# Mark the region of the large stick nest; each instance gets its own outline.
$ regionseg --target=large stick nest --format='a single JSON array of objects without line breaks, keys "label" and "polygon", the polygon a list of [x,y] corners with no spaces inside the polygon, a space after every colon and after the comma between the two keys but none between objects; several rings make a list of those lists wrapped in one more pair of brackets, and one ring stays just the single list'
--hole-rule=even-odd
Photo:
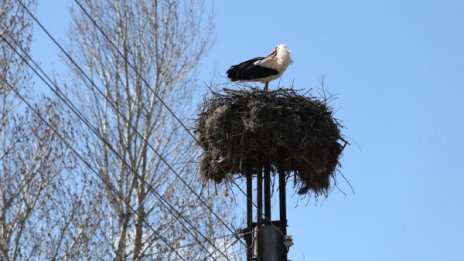
[{"label": "large stick nest", "polygon": [[339,158],[346,143],[340,132],[341,126],[333,116],[333,112],[327,104],[326,99],[305,96],[292,89],[278,89],[274,91],[266,91],[256,88],[247,90],[234,90],[224,89],[223,93],[213,92],[213,96],[204,102],[201,108],[195,131],[200,145],[204,150],[201,159],[201,174],[203,179],[210,180],[220,183],[236,174],[243,175],[247,173],[247,168],[253,173],[261,172],[262,158],[269,158],[272,170],[278,170],[280,160],[284,164],[280,166],[287,174],[294,173],[299,195],[312,191],[318,194],[327,192],[339,163]]}]

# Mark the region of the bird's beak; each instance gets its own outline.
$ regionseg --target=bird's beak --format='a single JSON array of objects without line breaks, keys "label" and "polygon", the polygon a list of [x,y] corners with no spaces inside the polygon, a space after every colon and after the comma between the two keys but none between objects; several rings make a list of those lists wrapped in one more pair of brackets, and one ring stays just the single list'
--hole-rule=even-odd
[{"label": "bird's beak", "polygon": [[272,53],[267,56],[266,57],[266,58],[270,58],[273,59],[277,54],[277,50],[274,50]]}]

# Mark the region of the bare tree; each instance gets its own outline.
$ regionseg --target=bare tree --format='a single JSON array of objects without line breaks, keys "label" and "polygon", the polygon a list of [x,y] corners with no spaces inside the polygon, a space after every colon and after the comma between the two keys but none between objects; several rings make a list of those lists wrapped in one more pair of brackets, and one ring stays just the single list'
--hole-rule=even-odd
[{"label": "bare tree", "polygon": [[[6,44],[3,40],[0,45],[0,111],[0,162],[1,166],[0,175],[0,256],[7,260],[14,259],[22,254],[19,243],[25,234],[26,224],[34,208],[41,190],[43,189],[37,170],[38,165],[32,165],[26,160],[35,154],[31,147],[21,148],[29,144],[27,140],[31,138],[31,130],[26,127],[25,123],[30,123],[31,118],[29,114],[19,113],[17,109],[21,103],[10,87],[16,88],[16,91],[24,93],[23,84],[28,81],[29,75],[22,70],[24,64]],[[30,31],[30,25],[28,20],[24,18],[24,15],[12,1],[8,1],[0,7],[0,31],[2,39],[8,34],[17,39],[28,46]],[[23,194],[30,189],[33,195],[29,197]]]},{"label": "bare tree", "polygon": [[[203,201],[229,224],[232,215],[223,204],[232,204],[223,200],[223,189],[203,189],[197,173],[197,151],[193,148],[194,141],[169,111],[166,105],[183,120],[192,110],[191,97],[196,88],[195,81],[196,68],[212,43],[212,22],[206,15],[203,1],[144,0],[140,1],[84,0],[79,2],[84,9],[76,7],[73,11],[69,50],[78,66],[68,59],[69,67],[74,71],[73,90],[81,112],[90,120],[98,136],[85,125],[75,126],[79,130],[82,149],[87,158],[103,178],[103,183],[94,183],[95,195],[102,195],[97,201],[99,205],[93,209],[92,222],[96,228],[93,232],[92,240],[98,240],[99,256],[104,259],[124,260],[128,259],[179,260],[178,253],[188,260],[207,260],[218,255],[216,237],[230,232],[173,172],[172,168],[198,193],[202,192]],[[93,247],[82,245],[81,249]],[[179,249],[177,255],[172,248]]]},{"label": "bare tree", "polygon": [[[31,77],[26,65],[31,39],[31,20],[17,1],[7,0],[0,7],[0,149],[0,260],[48,259],[57,253],[62,244],[57,244],[67,229],[60,225],[63,217],[70,217],[69,208],[62,208],[70,204],[66,197],[61,196],[65,194],[69,196],[76,193],[65,190],[63,174],[69,173],[73,168],[73,160],[69,157],[68,150],[58,133],[69,138],[72,133],[69,129],[69,125],[59,112],[59,105],[52,99],[43,96],[40,100],[33,100]],[[33,9],[36,1],[23,1],[28,8]],[[58,212],[66,209],[66,214]]]}]

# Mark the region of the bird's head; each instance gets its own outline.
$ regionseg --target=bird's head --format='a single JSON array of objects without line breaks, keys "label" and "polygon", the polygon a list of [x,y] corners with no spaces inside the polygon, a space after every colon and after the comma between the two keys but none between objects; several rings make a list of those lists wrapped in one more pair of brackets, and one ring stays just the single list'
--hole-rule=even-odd
[{"label": "bird's head", "polygon": [[286,56],[287,57],[291,56],[290,55],[290,51],[284,44],[280,44],[276,46],[272,52],[272,53],[265,57],[268,58],[273,59],[277,56],[282,57]]},{"label": "bird's head", "polygon": [[280,44],[276,46],[275,49],[276,54],[275,55],[280,62],[288,65],[293,63],[292,58],[291,60],[290,55],[291,51],[283,44]]},{"label": "bird's head", "polygon": [[289,55],[291,51],[283,44],[280,44],[275,47],[276,52],[281,54],[285,54]]}]

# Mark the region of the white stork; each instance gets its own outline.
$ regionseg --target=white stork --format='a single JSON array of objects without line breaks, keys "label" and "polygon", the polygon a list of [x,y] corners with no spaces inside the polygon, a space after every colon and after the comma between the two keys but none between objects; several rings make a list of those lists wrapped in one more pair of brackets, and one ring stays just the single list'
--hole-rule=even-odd
[{"label": "white stork", "polygon": [[257,57],[243,62],[237,65],[232,65],[227,72],[227,76],[233,81],[239,81],[260,82],[265,83],[264,90],[268,91],[268,86],[269,82],[280,77],[292,62],[290,55],[290,51],[284,44],[280,44],[275,47],[272,53],[265,57]]}]

